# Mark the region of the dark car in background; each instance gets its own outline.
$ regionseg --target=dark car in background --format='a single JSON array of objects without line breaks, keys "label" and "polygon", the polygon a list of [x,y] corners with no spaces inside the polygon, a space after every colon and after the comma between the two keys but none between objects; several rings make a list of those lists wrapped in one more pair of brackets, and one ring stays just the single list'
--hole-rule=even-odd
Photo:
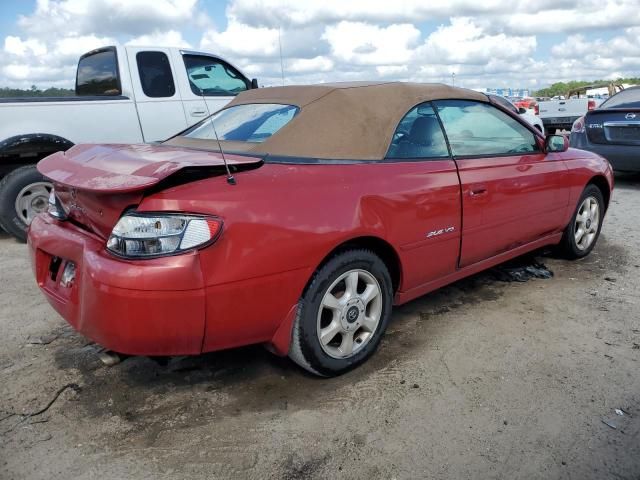
[{"label": "dark car in background", "polygon": [[597,153],[607,158],[616,171],[640,172],[640,86],[635,86],[624,90],[609,98],[596,109],[577,119],[573,124],[570,137],[570,146]]}]

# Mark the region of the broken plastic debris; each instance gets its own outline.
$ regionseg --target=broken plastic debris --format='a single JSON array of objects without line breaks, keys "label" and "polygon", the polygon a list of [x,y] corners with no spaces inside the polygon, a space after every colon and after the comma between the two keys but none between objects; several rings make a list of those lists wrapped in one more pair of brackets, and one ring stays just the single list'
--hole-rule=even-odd
[{"label": "broken plastic debris", "polygon": [[39,337],[33,338],[29,338],[27,343],[33,345],[47,345],[51,343],[58,338],[58,335],[52,334],[50,335],[46,335]]},{"label": "broken plastic debris", "polygon": [[617,429],[617,426],[611,422],[604,419],[601,419],[602,423],[603,423],[613,429]]},{"label": "broken plastic debris", "polygon": [[543,263],[538,262],[535,258],[528,257],[519,258],[496,267],[490,270],[496,280],[506,282],[525,282],[532,278],[545,279],[553,278],[553,272],[546,267]]}]

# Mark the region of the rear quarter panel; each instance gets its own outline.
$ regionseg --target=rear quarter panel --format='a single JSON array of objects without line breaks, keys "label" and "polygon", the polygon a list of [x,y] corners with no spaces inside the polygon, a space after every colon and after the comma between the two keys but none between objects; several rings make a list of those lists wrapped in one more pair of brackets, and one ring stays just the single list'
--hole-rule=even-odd
[{"label": "rear quarter panel", "polygon": [[[200,253],[205,285],[208,289],[207,328],[204,351],[235,344],[265,341],[271,338],[286,315],[297,302],[312,274],[330,252],[344,242],[358,237],[373,236],[388,242],[398,255],[401,265],[400,289],[409,289],[455,271],[460,243],[460,190],[454,162],[450,160],[420,162],[340,164],[336,165],[266,164],[257,170],[236,174],[237,186],[228,185],[224,177],[211,178],[163,191],[144,200],[138,210],[168,210],[215,214],[224,220],[223,234],[215,244]],[[445,227],[454,227],[449,233],[427,238],[428,232]],[[250,342],[241,332],[252,332]]]}]

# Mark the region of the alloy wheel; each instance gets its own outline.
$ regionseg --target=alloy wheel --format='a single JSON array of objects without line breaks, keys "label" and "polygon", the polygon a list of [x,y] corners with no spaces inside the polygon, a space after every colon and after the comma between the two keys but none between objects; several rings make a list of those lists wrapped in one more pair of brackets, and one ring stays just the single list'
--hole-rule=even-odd
[{"label": "alloy wheel", "polygon": [[317,317],[317,332],[320,345],[325,353],[332,357],[341,359],[353,356],[367,344],[373,337],[379,325],[382,314],[383,298],[380,286],[376,278],[370,273],[364,270],[356,269],[345,272],[339,276],[326,291],[320,305]]},{"label": "alloy wheel", "polygon": [[597,235],[600,221],[600,207],[596,197],[590,196],[584,199],[577,212],[575,220],[574,237],[576,246],[579,250],[583,251],[589,248],[593,243]]}]

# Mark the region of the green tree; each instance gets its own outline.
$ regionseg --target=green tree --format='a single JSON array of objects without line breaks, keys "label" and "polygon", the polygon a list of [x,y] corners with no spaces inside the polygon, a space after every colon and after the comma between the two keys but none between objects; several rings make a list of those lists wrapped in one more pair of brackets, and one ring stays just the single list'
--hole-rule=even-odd
[{"label": "green tree", "polygon": [[[562,95],[566,95],[568,91],[574,89],[596,84],[607,84],[613,81],[609,80],[593,80],[591,81],[579,81],[559,82],[555,83],[548,87],[536,91],[533,95],[543,97],[550,97]],[[614,81],[614,83],[635,85],[640,84],[640,78],[634,77],[629,78],[620,78]]]}]

